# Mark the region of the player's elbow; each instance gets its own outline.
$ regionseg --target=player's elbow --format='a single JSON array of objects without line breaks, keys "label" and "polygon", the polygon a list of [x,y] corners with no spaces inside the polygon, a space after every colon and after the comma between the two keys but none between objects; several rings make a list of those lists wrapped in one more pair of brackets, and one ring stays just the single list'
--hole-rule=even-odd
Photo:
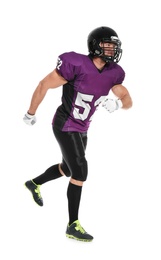
[{"label": "player's elbow", "polygon": [[131,97],[129,96],[131,95],[125,95],[122,100],[123,105],[122,108],[125,109],[129,109],[133,106],[133,102]]}]

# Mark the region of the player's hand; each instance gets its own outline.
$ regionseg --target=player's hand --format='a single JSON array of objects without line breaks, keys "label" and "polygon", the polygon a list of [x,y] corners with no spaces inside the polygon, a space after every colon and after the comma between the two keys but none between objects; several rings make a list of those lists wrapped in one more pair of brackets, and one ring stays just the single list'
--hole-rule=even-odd
[{"label": "player's hand", "polygon": [[123,105],[121,100],[119,99],[113,100],[115,99],[107,99],[103,102],[102,106],[110,113],[115,112],[113,111],[117,110],[123,106],[121,105]]},{"label": "player's hand", "polygon": [[23,120],[26,124],[31,126],[35,124],[37,120],[36,121],[36,116],[35,115],[31,115],[28,113],[26,113],[23,118]]}]

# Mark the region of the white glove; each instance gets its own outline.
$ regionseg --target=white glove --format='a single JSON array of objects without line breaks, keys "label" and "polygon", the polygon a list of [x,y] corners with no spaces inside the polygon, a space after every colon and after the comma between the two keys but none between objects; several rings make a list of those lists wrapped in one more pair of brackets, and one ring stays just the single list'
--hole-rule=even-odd
[{"label": "white glove", "polygon": [[103,102],[102,106],[110,113],[115,111],[116,110],[117,110],[123,106],[122,101],[119,99],[113,100],[115,99],[107,99]]},{"label": "white glove", "polygon": [[31,126],[35,124],[37,120],[36,121],[36,116],[35,115],[31,115],[28,113],[27,112],[24,116],[23,121],[27,124]]}]

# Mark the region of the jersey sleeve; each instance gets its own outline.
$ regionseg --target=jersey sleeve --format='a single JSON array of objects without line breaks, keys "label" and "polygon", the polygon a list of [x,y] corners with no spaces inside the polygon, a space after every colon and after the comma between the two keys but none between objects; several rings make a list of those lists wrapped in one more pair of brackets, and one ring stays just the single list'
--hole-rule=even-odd
[{"label": "jersey sleeve", "polygon": [[70,53],[66,53],[62,54],[58,57],[57,64],[56,68],[58,72],[62,77],[68,81],[72,81],[79,72],[80,64],[79,60],[79,56],[77,57],[76,53],[72,52],[68,52]]},{"label": "jersey sleeve", "polygon": [[118,69],[118,73],[117,76],[115,80],[115,85],[120,84],[122,84],[123,80],[124,82],[125,76],[125,72],[119,65]]}]

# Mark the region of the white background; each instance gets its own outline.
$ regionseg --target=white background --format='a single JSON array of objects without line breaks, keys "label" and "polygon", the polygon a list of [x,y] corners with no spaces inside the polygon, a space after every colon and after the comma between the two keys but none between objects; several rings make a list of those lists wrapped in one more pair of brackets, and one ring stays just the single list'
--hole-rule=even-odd
[{"label": "white background", "polygon": [[[66,1],[36,0],[8,0],[0,2],[0,75],[1,93],[0,97],[1,123],[0,147],[1,151],[0,208],[0,235],[1,239],[0,258],[4,260],[51,259],[96,259],[123,260],[161,260],[161,215],[160,202],[161,198],[160,157],[160,76],[160,21],[159,1],[119,1],[78,1],[70,0]],[[37,111],[37,124],[32,127],[25,125],[22,119],[29,106],[32,94],[39,81],[55,68],[58,55],[64,52],[73,51],[87,54],[87,36],[90,31],[97,27],[102,25],[111,27],[116,30],[122,42],[123,54],[120,64],[126,72],[126,77],[124,84],[128,89],[133,99],[133,108],[127,111],[121,110],[109,115],[102,107],[97,111],[93,119],[88,135],[87,157],[89,165],[88,181],[84,184],[80,209],[80,221],[83,227],[94,236],[94,241],[90,243],[83,243],[67,239],[64,234],[68,220],[66,191],[69,179],[62,178],[42,186],[41,190],[44,201],[44,207],[38,207],[33,201],[30,194],[23,185],[26,180],[33,178],[45,171],[48,167],[60,161],[61,157],[58,145],[52,133],[51,123],[54,112],[61,101],[61,87],[55,90],[50,90]]]}]

